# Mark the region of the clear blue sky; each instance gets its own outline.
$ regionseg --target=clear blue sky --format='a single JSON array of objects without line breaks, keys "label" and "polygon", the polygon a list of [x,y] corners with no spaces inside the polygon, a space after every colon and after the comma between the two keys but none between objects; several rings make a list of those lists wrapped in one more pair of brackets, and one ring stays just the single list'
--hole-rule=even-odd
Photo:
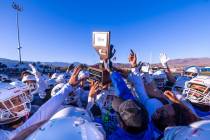
[{"label": "clear blue sky", "polygon": [[[176,58],[199,57],[210,57],[210,0],[17,0],[15,1],[24,6],[24,10],[20,15],[20,28],[23,56],[23,60],[44,61],[56,61],[69,62],[78,61],[90,64],[98,62],[98,57],[93,48],[91,43],[92,31],[111,31],[111,43],[114,44],[117,51],[117,62],[127,62],[127,58],[130,48],[133,48],[141,59],[145,61],[149,61],[149,57],[152,52],[152,62],[159,62],[159,53],[163,51],[167,53],[172,59]],[[0,58],[18,59],[16,29],[16,13],[11,7],[12,0],[0,0]]]}]

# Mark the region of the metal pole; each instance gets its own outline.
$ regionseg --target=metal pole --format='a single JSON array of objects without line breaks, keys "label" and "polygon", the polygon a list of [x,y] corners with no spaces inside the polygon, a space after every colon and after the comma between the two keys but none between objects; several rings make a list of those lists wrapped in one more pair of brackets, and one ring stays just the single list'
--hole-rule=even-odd
[{"label": "metal pole", "polygon": [[16,10],[17,14],[16,12],[16,17],[17,31],[18,46],[17,50],[18,48],[19,59],[19,63],[22,64],[21,55],[21,47],[22,49],[20,41],[20,36],[19,21],[19,12],[21,12],[23,10],[22,7],[14,2],[12,4],[12,8]]},{"label": "metal pole", "polygon": [[21,55],[21,48],[22,48],[20,44],[20,39],[19,26],[19,19],[18,10],[17,13],[16,19],[17,23],[17,33],[18,45],[18,49],[19,59],[19,63],[22,64]]}]

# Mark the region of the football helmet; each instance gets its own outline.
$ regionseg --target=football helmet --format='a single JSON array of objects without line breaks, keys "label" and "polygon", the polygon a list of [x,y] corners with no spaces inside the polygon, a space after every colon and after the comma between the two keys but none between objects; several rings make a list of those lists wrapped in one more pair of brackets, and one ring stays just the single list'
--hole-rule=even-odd
[{"label": "football helmet", "polygon": [[26,84],[28,87],[30,91],[30,92],[32,95],[37,93],[38,91],[38,85],[36,79],[34,75],[27,75],[22,78],[22,82]]},{"label": "football helmet", "polygon": [[185,88],[185,82],[186,82],[191,80],[192,79],[186,76],[181,76],[179,77],[178,77],[175,83],[172,88],[172,91],[173,93],[182,94],[182,93]]},{"label": "football helmet", "polygon": [[[105,138],[105,133],[102,125],[97,123],[92,122],[92,120],[89,116],[87,111],[83,109],[79,108],[72,107],[68,107],[63,109],[58,112],[47,122],[34,132],[28,137],[25,139],[30,140],[44,140],[47,138],[46,137],[51,140],[56,140],[60,139],[65,140],[73,139],[78,140],[104,140]],[[61,130],[63,131],[58,131]]]},{"label": "football helmet", "polygon": [[210,105],[210,76],[198,76],[196,77],[191,79],[190,81],[186,82],[186,85],[185,89],[183,93],[186,97],[188,99],[193,103],[201,104],[206,105]]},{"label": "football helmet", "polygon": [[28,100],[29,98],[31,102],[33,99],[33,95],[31,94],[29,89],[27,85],[24,83],[20,81],[13,81],[15,82],[11,82],[10,84],[19,88],[20,88],[24,91],[25,91],[26,96],[27,94]]},{"label": "football helmet", "polygon": [[51,92],[51,97],[55,96],[60,89],[61,91],[61,88],[66,84],[62,83],[60,83],[55,86],[53,88]]},{"label": "football helmet", "polygon": [[195,77],[200,74],[200,68],[196,66],[191,66],[184,68],[183,75],[189,77],[193,78],[194,77]]},{"label": "football helmet", "polygon": [[64,74],[62,74],[58,75],[58,76],[55,81],[57,82],[55,83],[66,83],[67,81],[67,79],[66,79]]},{"label": "football helmet", "polygon": [[167,81],[167,77],[166,73],[162,70],[159,70],[153,73],[153,79],[155,82],[158,88],[163,88],[165,85]]},{"label": "football helmet", "polygon": [[22,117],[26,116],[30,111],[31,106],[29,97],[28,96],[28,89],[25,87],[16,86],[6,83],[0,83],[0,124],[7,124],[15,121]]},{"label": "football helmet", "polygon": [[9,78],[8,76],[4,74],[0,74],[0,81],[4,82],[10,79]]},{"label": "football helmet", "polygon": [[58,73],[54,73],[51,77],[50,79],[55,79],[60,75]]},{"label": "football helmet", "polygon": [[170,127],[166,128],[165,132],[164,133],[164,138],[163,136],[162,140],[209,140],[210,126],[210,120],[203,120],[201,121],[195,122],[191,124],[188,126],[182,126]]},{"label": "football helmet", "polygon": [[[69,94],[70,95],[66,97],[63,104],[66,105],[73,104],[77,104],[75,105],[81,106],[80,97],[80,95],[79,90],[76,89],[73,93]],[[60,91],[65,84],[64,83],[60,83],[58,84],[52,89],[51,93],[51,97],[55,96],[56,94],[57,96],[57,92]]]}]

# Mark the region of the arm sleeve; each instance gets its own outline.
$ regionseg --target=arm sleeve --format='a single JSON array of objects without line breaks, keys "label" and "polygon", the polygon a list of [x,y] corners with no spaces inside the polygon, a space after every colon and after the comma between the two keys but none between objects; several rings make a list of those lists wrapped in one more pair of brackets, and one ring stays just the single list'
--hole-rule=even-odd
[{"label": "arm sleeve", "polygon": [[90,110],[94,104],[95,102],[95,98],[93,97],[88,96],[88,103],[86,107],[86,110],[90,111]]},{"label": "arm sleeve", "polygon": [[159,108],[163,106],[163,105],[158,99],[154,98],[149,98],[148,94],[146,92],[143,81],[139,74],[137,73],[130,73],[128,78],[130,82],[134,85],[135,93],[136,91],[137,100],[144,105],[149,114],[150,119],[151,117],[155,111]]},{"label": "arm sleeve", "polygon": [[42,76],[38,75],[36,75],[36,79],[38,86],[38,92],[41,99],[44,99],[46,95],[45,89],[46,91],[47,87],[47,84]]},{"label": "arm sleeve", "polygon": [[125,100],[130,99],[134,99],[134,98],[131,92],[127,86],[121,75],[117,72],[112,72],[110,76],[112,83],[114,87],[116,96],[117,96]]},{"label": "arm sleeve", "polygon": [[146,102],[149,98],[148,94],[147,94],[142,80],[140,76],[132,73],[130,73],[128,77],[128,80],[133,84],[136,94],[138,100],[144,105],[146,104]]},{"label": "arm sleeve", "polygon": [[11,136],[9,135],[11,135],[9,131],[3,130],[0,129],[0,139],[3,140],[10,140],[11,138]]},{"label": "arm sleeve", "polygon": [[39,108],[39,110],[33,115],[22,125],[16,129],[17,130],[12,131],[13,135],[17,134],[23,130],[31,126],[32,125],[36,124],[42,121],[50,119],[50,117],[56,113],[60,106],[63,102],[64,100],[68,95],[70,93],[74,90],[73,89],[68,83],[58,92],[58,94],[49,100]]}]

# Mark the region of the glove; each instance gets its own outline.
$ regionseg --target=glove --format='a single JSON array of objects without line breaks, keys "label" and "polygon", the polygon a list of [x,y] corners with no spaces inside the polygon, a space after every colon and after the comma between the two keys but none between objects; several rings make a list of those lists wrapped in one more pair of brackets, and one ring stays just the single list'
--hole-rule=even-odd
[{"label": "glove", "polygon": [[165,53],[160,53],[160,61],[163,67],[166,68],[167,68],[167,63],[169,60],[169,59]]},{"label": "glove", "polygon": [[31,73],[36,76],[39,77],[40,75],[36,68],[31,64],[29,64],[29,66],[32,70],[32,72]]},{"label": "glove", "polygon": [[112,59],[116,52],[116,50],[115,50],[113,45],[110,45],[110,50],[109,59]]}]

